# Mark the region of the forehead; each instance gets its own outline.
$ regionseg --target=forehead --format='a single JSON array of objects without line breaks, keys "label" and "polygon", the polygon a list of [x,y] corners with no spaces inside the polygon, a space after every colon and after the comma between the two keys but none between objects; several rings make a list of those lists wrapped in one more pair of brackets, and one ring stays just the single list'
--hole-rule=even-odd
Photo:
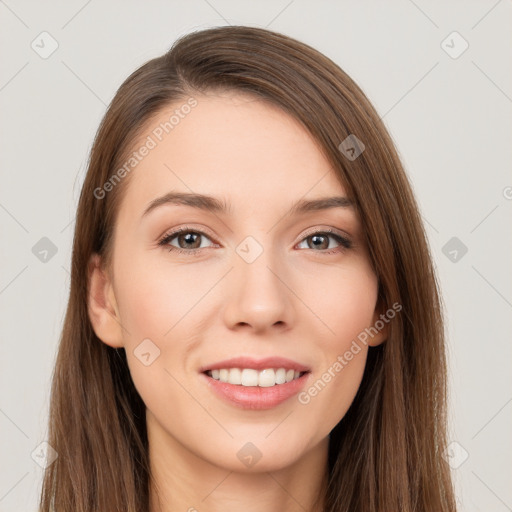
[{"label": "forehead", "polygon": [[159,112],[145,125],[131,149],[136,152],[144,144],[152,147],[131,171],[128,186],[120,209],[141,214],[148,203],[156,197],[171,191],[196,192],[227,199],[236,212],[249,214],[273,206],[282,208],[301,198],[345,194],[329,163],[314,140],[301,124],[279,108],[255,97],[238,93],[226,92],[193,96],[197,103],[193,108],[182,108],[188,98],[175,102]]}]

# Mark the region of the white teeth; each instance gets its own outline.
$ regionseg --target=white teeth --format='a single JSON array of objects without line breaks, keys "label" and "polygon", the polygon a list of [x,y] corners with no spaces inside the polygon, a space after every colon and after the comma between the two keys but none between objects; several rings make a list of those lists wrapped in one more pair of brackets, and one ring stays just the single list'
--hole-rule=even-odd
[{"label": "white teeth", "polygon": [[243,369],[241,373],[241,384],[244,386],[257,386],[258,384],[258,371],[253,369]]},{"label": "white teeth", "polygon": [[232,383],[230,384],[241,385],[242,383],[242,373],[240,369],[236,368],[234,368],[227,370],[228,372],[228,377],[226,381],[227,382]]},{"label": "white teeth", "polygon": [[283,368],[279,368],[275,373],[275,383],[278,384],[282,384],[286,382],[286,370]]},{"label": "white teeth", "polygon": [[214,379],[224,382],[236,385],[250,386],[269,387],[289,382],[300,377],[301,372],[291,369],[280,368],[276,369],[269,368],[260,371],[252,369],[229,368],[231,369],[219,369],[208,371],[207,374]]},{"label": "white teeth", "polygon": [[261,371],[260,370],[258,377],[258,385],[261,387],[270,387],[275,385],[275,374],[276,372],[272,369],[265,369]]}]

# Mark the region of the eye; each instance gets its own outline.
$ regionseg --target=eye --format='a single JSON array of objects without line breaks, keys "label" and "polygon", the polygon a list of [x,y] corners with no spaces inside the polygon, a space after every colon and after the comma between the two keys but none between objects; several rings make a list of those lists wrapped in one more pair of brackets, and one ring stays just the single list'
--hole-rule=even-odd
[{"label": "eye", "polygon": [[[192,254],[196,254],[204,248],[209,247],[202,244],[202,239],[212,240],[204,232],[186,227],[183,227],[165,235],[158,243],[159,246],[165,246],[170,251],[177,251],[178,253],[191,255]],[[172,244],[174,240],[177,245]]]},{"label": "eye", "polygon": [[[190,228],[185,226],[166,234],[158,243],[159,246],[164,246],[170,251],[175,251],[181,254],[192,255],[197,255],[204,249],[208,247],[215,247],[216,244],[203,246],[202,240],[212,240],[207,234],[200,230]],[[352,242],[347,238],[338,233],[336,233],[331,229],[320,231],[318,230],[307,233],[305,238],[296,246],[302,249],[311,249],[318,253],[326,255],[340,252],[352,248]],[[303,243],[307,243],[307,247],[299,247]],[[333,240],[336,245],[333,247],[331,243]]]},{"label": "eye", "polygon": [[[352,242],[341,234],[335,233],[330,229],[326,230],[316,231],[306,234],[306,236],[299,245],[306,243],[308,247],[301,247],[312,249],[322,254],[328,254],[339,253],[352,247]],[[339,246],[332,247],[330,240],[334,240]]]}]

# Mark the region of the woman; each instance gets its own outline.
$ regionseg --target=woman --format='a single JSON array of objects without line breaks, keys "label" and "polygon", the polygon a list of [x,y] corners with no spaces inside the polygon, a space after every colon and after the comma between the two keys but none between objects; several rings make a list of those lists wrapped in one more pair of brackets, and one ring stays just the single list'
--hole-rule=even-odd
[{"label": "woman", "polygon": [[46,470],[40,511],[128,511],[287,510],[371,512],[456,510],[448,465],[442,457],[446,442],[446,374],[442,317],[436,280],[417,205],[392,142],[377,113],[357,85],[332,61],[307,45],[277,33],[250,27],[220,27],[190,34],[177,41],[169,52],[144,64],[123,83],[112,102],[97,133],[79,203],[74,240],[70,297],[55,369],[50,410],[49,442],[59,456]]}]

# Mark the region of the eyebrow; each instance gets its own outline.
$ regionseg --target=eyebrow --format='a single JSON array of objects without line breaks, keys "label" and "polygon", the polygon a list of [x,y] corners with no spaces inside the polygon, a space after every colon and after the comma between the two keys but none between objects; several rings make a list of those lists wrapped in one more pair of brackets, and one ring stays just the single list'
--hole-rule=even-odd
[{"label": "eyebrow", "polygon": [[[170,192],[158,198],[149,203],[142,216],[144,217],[160,206],[169,204],[176,205],[184,205],[206,211],[217,213],[230,213],[232,209],[230,203],[212,196],[196,193],[174,192]],[[342,196],[333,196],[309,200],[302,199],[293,204],[288,214],[289,216],[302,214],[313,211],[325,210],[335,208],[353,208],[353,202],[346,197]]]}]

